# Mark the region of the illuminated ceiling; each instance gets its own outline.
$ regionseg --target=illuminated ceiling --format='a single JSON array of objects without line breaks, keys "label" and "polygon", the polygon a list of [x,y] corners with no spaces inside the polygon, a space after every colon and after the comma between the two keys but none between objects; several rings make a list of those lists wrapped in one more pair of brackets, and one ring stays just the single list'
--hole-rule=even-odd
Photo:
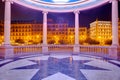
[{"label": "illuminated ceiling", "polygon": [[27,7],[34,9],[43,11],[56,12],[72,12],[76,10],[81,10],[79,11],[89,9],[103,4],[108,2],[110,0],[14,0],[14,2]]}]

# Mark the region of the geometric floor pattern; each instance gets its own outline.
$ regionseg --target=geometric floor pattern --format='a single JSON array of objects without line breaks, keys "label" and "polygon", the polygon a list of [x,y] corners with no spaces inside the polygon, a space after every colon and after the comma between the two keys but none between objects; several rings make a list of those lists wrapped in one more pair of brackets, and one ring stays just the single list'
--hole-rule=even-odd
[{"label": "geometric floor pattern", "polygon": [[104,58],[100,57],[85,55],[63,55],[53,54],[51,55],[42,55],[26,56],[13,59],[0,60],[0,80],[120,80],[120,61],[109,59]]}]

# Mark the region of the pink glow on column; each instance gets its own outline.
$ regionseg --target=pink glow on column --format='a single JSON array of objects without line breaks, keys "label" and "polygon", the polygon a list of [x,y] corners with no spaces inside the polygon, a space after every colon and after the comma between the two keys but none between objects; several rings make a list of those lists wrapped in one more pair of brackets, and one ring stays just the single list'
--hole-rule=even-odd
[{"label": "pink glow on column", "polygon": [[11,21],[11,4],[10,0],[5,0],[5,11],[4,24],[4,43],[5,45],[9,45],[10,43],[10,35]]},{"label": "pink glow on column", "polygon": [[74,11],[75,17],[75,45],[78,45],[79,43],[79,11]]},{"label": "pink glow on column", "polygon": [[49,12],[43,11],[43,44],[46,45],[47,43],[47,13]]},{"label": "pink glow on column", "polygon": [[119,45],[118,38],[118,1],[116,0],[112,0],[112,45]]}]

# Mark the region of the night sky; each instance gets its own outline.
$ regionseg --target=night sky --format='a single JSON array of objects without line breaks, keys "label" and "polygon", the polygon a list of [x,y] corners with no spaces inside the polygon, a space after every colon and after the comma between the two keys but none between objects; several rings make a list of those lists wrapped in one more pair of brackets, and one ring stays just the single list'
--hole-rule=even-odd
[{"label": "night sky", "polygon": [[[108,3],[106,4],[105,4],[95,8],[83,11],[80,12],[80,17],[79,15],[80,19],[79,17],[80,21],[80,26],[84,26],[89,27],[89,24],[97,19],[100,20],[111,20],[111,5],[112,4]],[[15,21],[13,20],[26,21],[37,21],[41,23],[42,23],[43,18],[42,11],[39,11],[24,7],[20,5],[16,4],[12,4],[12,20]],[[53,21],[53,23],[69,23],[70,26],[74,26],[74,13],[48,13],[48,14],[49,23],[52,19]],[[3,20],[4,18],[4,3],[0,1],[0,20]],[[120,1],[119,3],[119,19],[120,17]]]}]

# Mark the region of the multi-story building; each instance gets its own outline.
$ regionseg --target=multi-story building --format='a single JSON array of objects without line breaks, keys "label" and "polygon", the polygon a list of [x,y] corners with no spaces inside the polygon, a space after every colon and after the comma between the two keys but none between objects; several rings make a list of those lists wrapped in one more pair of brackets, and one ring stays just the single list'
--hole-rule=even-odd
[{"label": "multi-story building", "polygon": [[119,18],[118,27],[118,33],[119,35],[118,34],[119,38],[119,43],[120,41],[120,20]]},{"label": "multi-story building", "polygon": [[67,30],[69,26],[67,25],[69,24],[64,24],[66,23],[62,24],[48,24],[48,30],[47,39],[48,43],[51,43],[52,40],[55,44],[59,44],[62,43],[67,44]]},{"label": "multi-story building", "polygon": [[87,37],[88,33],[87,28],[85,27],[80,27],[79,30],[79,36],[80,34],[79,39],[81,41],[85,41]]},{"label": "multi-story building", "polygon": [[39,23],[32,23],[32,32],[31,30],[32,34],[32,37],[31,42],[38,43],[42,43],[42,39],[43,31],[43,25]]},{"label": "multi-story building", "polygon": [[[10,35],[11,43],[13,44],[17,42],[21,41],[21,43],[27,43],[36,42],[34,43],[39,42],[40,39],[41,41],[40,37],[40,33],[43,33],[39,30],[42,30],[40,29],[42,26],[43,25],[39,24],[40,25],[29,22],[18,21],[16,22],[17,21],[12,21],[11,26],[11,31]],[[0,43],[2,43],[4,39],[4,24],[2,20],[0,23],[0,41],[1,39]]]},{"label": "multi-story building", "polygon": [[[21,41],[23,43],[30,44],[35,43],[33,44],[38,43],[42,43],[43,27],[43,25],[37,22],[12,22],[11,27],[11,34],[10,39],[11,37],[11,43],[14,44],[19,41]],[[50,23],[49,25],[48,23],[47,32],[47,40],[48,44],[74,44],[75,28],[76,27],[71,27],[67,24],[66,23],[56,24]],[[80,27],[79,30],[79,36],[80,34],[79,39],[80,41],[84,41],[87,37],[87,28],[85,27]],[[0,39],[2,43],[4,39],[4,25],[2,21],[0,24]]]},{"label": "multi-story building", "polygon": [[[81,43],[85,41],[87,37],[87,28],[85,27],[80,27],[79,30],[79,43]],[[67,30],[68,35],[67,38],[68,36],[67,41],[68,39],[69,43],[74,44],[75,33],[75,29],[76,28],[72,27],[67,29],[68,31]]]},{"label": "multi-story building", "polygon": [[28,41],[32,39],[32,24],[28,23],[12,23],[11,26],[11,34],[10,39],[11,37],[11,43],[17,42],[16,41],[16,40],[21,39],[26,42],[30,42]]},{"label": "multi-story building", "polygon": [[3,25],[4,27],[3,21],[0,21],[0,43],[4,42],[3,41],[4,35],[3,37],[4,33],[4,30]]},{"label": "multi-story building", "polygon": [[71,27],[67,29],[68,37],[68,42],[72,44],[74,44],[75,40],[74,41],[75,37],[75,28],[73,27]]},{"label": "multi-story building", "polygon": [[[93,22],[90,24],[90,30],[89,28],[90,32],[90,33],[89,37],[94,40],[96,40],[100,42],[100,44],[104,45],[107,40],[112,40],[112,23],[109,21],[99,21],[97,20]],[[120,22],[119,20],[119,30],[118,28],[120,34]],[[119,39],[120,37],[120,36],[119,34]]]}]

